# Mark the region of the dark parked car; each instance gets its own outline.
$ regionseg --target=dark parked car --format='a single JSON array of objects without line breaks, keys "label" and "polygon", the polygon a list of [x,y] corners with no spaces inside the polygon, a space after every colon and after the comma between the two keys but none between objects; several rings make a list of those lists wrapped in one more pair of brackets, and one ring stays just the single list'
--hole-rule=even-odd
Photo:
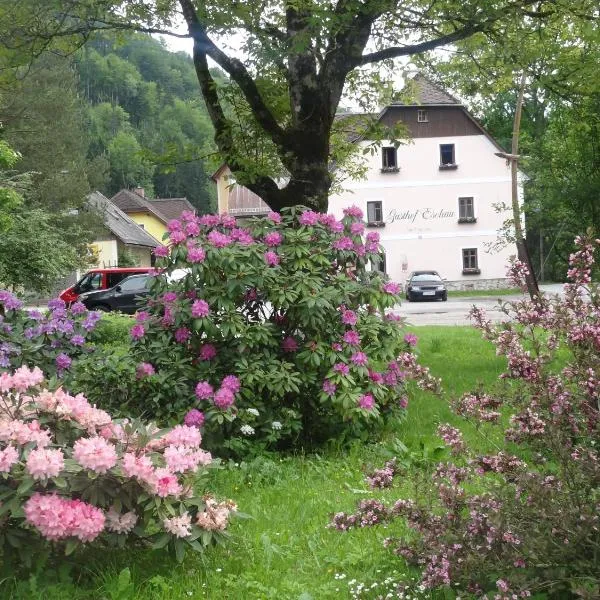
[{"label": "dark parked car", "polygon": [[414,301],[418,299],[440,299],[443,301],[447,301],[447,289],[444,281],[436,271],[413,271],[410,275],[406,283],[406,299],[409,301]]},{"label": "dark parked car", "polygon": [[142,274],[130,276],[124,279],[117,285],[107,290],[95,291],[84,293],[79,296],[79,300],[90,310],[94,310],[107,312],[112,311],[120,311],[124,313],[133,314],[140,308],[143,297],[148,294],[147,282],[149,281],[149,275]]}]

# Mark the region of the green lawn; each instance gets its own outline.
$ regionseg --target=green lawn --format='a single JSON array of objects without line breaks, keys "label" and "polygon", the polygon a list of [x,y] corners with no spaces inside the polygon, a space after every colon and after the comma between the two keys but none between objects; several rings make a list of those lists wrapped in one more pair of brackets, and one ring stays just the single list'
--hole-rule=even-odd
[{"label": "green lawn", "polygon": [[448,291],[448,298],[473,297],[490,297],[497,298],[501,296],[514,295],[521,295],[522,291],[517,288],[499,288],[501,289],[487,290],[476,290],[454,291]]},{"label": "green lawn", "polygon": [[[365,467],[380,466],[391,455],[394,439],[402,440],[412,451],[439,444],[434,432],[439,422],[455,422],[444,400],[423,392],[415,392],[406,421],[379,443],[368,445],[357,444],[348,451],[330,450],[319,455],[260,458],[248,463],[232,464],[215,473],[213,487],[218,495],[235,499],[242,511],[250,515],[250,519],[236,520],[230,529],[231,541],[227,546],[209,550],[204,556],[189,555],[181,566],[160,551],[110,552],[90,552],[74,559],[70,566],[59,571],[47,569],[27,580],[18,581],[9,576],[0,582],[0,598],[25,600],[106,599],[113,600],[246,599],[311,600],[377,597],[375,591],[357,597],[348,591],[360,583],[382,582],[388,575],[402,580],[409,576],[405,566],[382,546],[383,539],[392,534],[391,529],[375,528],[341,533],[325,528],[332,513],[353,508],[357,500],[371,495],[363,481]],[[443,379],[446,392],[453,396],[474,389],[480,384],[491,385],[503,367],[503,359],[496,357],[493,347],[480,339],[478,331],[465,327],[420,327],[414,330],[420,338],[417,348],[422,362]],[[473,443],[482,444],[475,432],[466,427],[464,433]],[[399,491],[386,491],[388,497],[398,496]]]}]

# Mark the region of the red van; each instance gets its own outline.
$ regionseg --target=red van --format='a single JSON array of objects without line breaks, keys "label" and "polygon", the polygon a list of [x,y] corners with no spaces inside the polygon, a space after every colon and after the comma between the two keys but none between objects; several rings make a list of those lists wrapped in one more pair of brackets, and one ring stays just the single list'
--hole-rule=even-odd
[{"label": "red van", "polygon": [[73,286],[61,292],[59,297],[68,304],[75,302],[81,293],[109,289],[115,286],[122,280],[130,275],[147,273],[151,271],[151,267],[135,267],[123,268],[115,267],[113,268],[99,268],[90,270]]}]

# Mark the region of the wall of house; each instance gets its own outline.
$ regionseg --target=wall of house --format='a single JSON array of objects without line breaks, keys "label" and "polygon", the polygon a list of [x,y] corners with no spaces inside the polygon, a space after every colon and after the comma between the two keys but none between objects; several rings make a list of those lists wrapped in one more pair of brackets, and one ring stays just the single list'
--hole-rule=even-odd
[{"label": "wall of house", "polygon": [[97,240],[89,245],[94,257],[96,257],[96,264],[90,264],[91,268],[97,267],[100,268],[118,266],[118,245],[116,239],[108,239],[106,240]]},{"label": "wall of house", "polygon": [[[505,210],[498,212],[496,208],[500,203],[510,207],[511,192],[510,171],[505,161],[494,155],[497,149],[485,135],[463,135],[454,137],[428,137],[418,138],[398,148],[397,155],[398,172],[381,172],[381,151],[370,157],[367,180],[347,184],[348,191],[330,197],[330,211],[341,217],[344,207],[357,204],[367,217],[367,201],[382,201],[384,226],[372,230],[379,231],[386,254],[386,271],[394,281],[403,282],[411,271],[423,269],[437,270],[455,288],[476,288],[499,287],[506,284],[505,276],[507,260],[515,251],[512,246],[499,249],[493,247],[498,241],[498,231],[511,212]],[[458,223],[458,197],[473,197],[476,223]],[[455,161],[458,166],[453,170],[440,170],[440,144],[455,144]],[[479,274],[463,274],[462,251],[466,248],[477,248]]]},{"label": "wall of house", "polygon": [[119,251],[127,250],[136,260],[137,266],[144,267],[151,267],[151,258],[152,254],[150,248],[142,246],[128,245],[123,244],[119,241]]},{"label": "wall of house", "polygon": [[230,183],[231,171],[227,168],[220,169],[220,171],[216,180],[217,192],[217,210],[218,214],[229,213],[229,205]]},{"label": "wall of house", "polygon": [[131,212],[132,213],[127,213],[130,218],[139,225],[143,227],[147,232],[160,242],[162,242],[163,234],[168,231],[166,225],[152,214]]}]

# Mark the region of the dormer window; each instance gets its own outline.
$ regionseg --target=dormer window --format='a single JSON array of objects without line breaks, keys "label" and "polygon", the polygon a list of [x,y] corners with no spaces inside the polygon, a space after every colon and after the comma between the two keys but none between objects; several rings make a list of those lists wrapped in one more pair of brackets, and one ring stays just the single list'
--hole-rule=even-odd
[{"label": "dormer window", "polygon": [[397,151],[395,147],[391,146],[392,147],[382,147],[382,163],[381,172],[398,172],[399,170],[397,162]]},{"label": "dormer window", "polygon": [[440,170],[456,169],[457,165],[455,161],[455,144],[440,144]]},{"label": "dormer window", "polygon": [[420,123],[427,123],[428,121],[428,111],[423,109],[419,109],[417,112],[417,121]]}]

